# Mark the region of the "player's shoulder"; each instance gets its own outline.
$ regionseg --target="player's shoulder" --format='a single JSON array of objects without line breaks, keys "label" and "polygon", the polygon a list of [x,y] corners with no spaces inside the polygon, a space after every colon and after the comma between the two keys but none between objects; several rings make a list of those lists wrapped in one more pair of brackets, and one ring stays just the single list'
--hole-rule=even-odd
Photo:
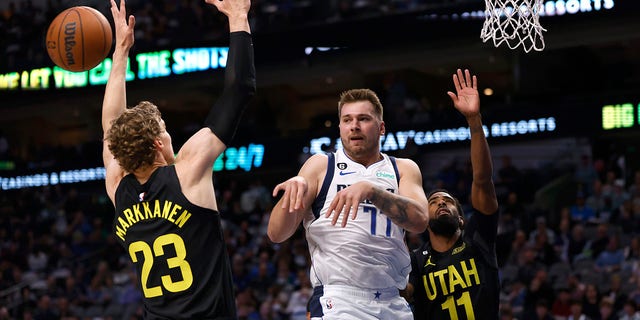
[{"label": "player's shoulder", "polygon": [[322,167],[326,168],[328,160],[328,154],[322,153],[318,153],[313,155],[305,161],[305,166],[316,167]]},{"label": "player's shoulder", "polygon": [[399,172],[400,172],[401,176],[405,174],[406,173],[418,174],[420,173],[420,169],[416,162],[410,159],[406,158],[395,158],[395,161]]},{"label": "player's shoulder", "polygon": [[417,167],[417,163],[414,160],[407,158],[394,157],[395,160],[398,165],[411,166],[413,166]]},{"label": "player's shoulder", "polygon": [[326,172],[328,167],[328,155],[319,153],[313,155],[307,159],[300,170],[300,175],[304,176],[308,178],[313,177],[317,178]]}]

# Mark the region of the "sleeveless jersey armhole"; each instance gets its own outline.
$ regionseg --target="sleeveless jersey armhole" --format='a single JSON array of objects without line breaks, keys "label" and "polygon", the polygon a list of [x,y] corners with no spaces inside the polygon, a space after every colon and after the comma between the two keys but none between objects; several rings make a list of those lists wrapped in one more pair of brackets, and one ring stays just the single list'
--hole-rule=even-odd
[{"label": "sleeveless jersey armhole", "polygon": [[313,214],[316,219],[319,217],[320,213],[326,199],[327,193],[329,189],[331,181],[333,180],[335,164],[335,157],[334,153],[327,153],[328,158],[327,169],[323,182],[321,189],[313,203],[312,210]]},{"label": "sleeveless jersey armhole", "polygon": [[394,169],[395,175],[396,175],[396,179],[398,184],[400,183],[400,176],[396,161],[396,158],[392,156],[389,156],[389,158],[391,162]]}]

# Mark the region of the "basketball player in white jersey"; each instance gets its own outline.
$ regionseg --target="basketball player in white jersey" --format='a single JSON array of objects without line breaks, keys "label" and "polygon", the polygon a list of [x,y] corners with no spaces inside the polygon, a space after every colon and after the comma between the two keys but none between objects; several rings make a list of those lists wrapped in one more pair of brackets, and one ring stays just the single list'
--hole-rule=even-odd
[{"label": "basketball player in white jersey", "polygon": [[310,277],[315,291],[309,302],[310,319],[413,319],[409,304],[398,293],[406,287],[411,266],[409,252],[404,240],[404,230],[421,233],[426,229],[428,220],[427,210],[428,204],[422,185],[422,175],[416,163],[408,159],[394,158],[380,152],[380,138],[385,132],[382,105],[374,92],[368,89],[354,89],[342,93],[338,105],[342,147],[334,153],[314,155],[306,161],[296,176],[276,186],[273,191],[274,196],[284,190],[283,196],[272,211],[268,227],[268,236],[276,243],[283,242],[293,235],[299,224],[303,222],[312,262]]}]

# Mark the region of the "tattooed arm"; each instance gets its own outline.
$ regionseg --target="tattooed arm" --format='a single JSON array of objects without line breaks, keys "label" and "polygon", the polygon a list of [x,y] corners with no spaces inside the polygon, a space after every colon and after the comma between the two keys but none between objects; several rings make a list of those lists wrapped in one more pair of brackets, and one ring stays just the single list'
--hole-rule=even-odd
[{"label": "tattooed arm", "polygon": [[356,218],[359,203],[368,199],[397,225],[411,232],[421,233],[426,229],[428,220],[427,211],[427,200],[422,185],[422,176],[416,163],[408,159],[396,159],[400,176],[398,195],[364,181],[353,184],[337,193],[327,212],[327,218],[333,214],[333,224],[337,223],[338,219],[342,216],[341,226],[345,226],[350,215],[352,220]]}]

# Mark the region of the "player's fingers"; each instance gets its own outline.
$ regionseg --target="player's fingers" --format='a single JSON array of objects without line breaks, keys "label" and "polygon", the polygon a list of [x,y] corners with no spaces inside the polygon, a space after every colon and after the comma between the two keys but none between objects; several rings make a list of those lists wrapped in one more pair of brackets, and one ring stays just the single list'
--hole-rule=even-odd
[{"label": "player's fingers", "polygon": [[[344,214],[344,201],[341,199],[337,201],[337,202],[333,209],[333,211],[332,223],[330,224],[334,225],[336,224],[341,214]],[[330,214],[329,211],[328,214]]]},{"label": "player's fingers", "polygon": [[476,89],[477,89],[477,78],[475,75],[472,77],[473,81],[473,88]]},{"label": "player's fingers", "polygon": [[468,85],[467,84],[462,71],[461,69],[457,69],[457,75],[460,82],[461,87],[464,88]]},{"label": "player's fingers", "polygon": [[450,97],[451,98],[453,103],[455,104],[457,102],[458,98],[456,94],[450,91],[447,92],[447,93]]},{"label": "player's fingers", "polygon": [[279,184],[275,186],[272,192],[272,197],[276,197],[278,193],[278,192],[282,190],[281,187],[282,184]]},{"label": "player's fingers", "polygon": [[472,85],[472,78],[468,69],[465,69],[465,81],[467,86],[471,87]]},{"label": "player's fingers", "polygon": [[287,210],[289,207],[289,202],[288,191],[285,190],[285,192],[282,197],[281,200],[281,208],[286,211],[289,211]]},{"label": "player's fingers", "polygon": [[297,210],[301,208],[299,207],[304,207],[303,200],[304,192],[303,188],[297,188],[296,197],[296,201],[294,205],[294,209]]},{"label": "player's fingers", "polygon": [[352,210],[352,208],[350,204],[348,202],[345,206],[345,211],[343,215],[342,220],[341,226],[344,227],[346,227],[347,222]]},{"label": "player's fingers", "polygon": [[289,211],[291,212],[295,209],[296,199],[298,191],[298,186],[295,184],[290,184],[289,190],[288,191],[289,207]]},{"label": "player's fingers", "polygon": [[358,201],[354,201],[353,206],[352,204],[352,209],[353,213],[351,215],[351,219],[354,220],[356,219],[358,213],[359,203]]},{"label": "player's fingers", "polygon": [[287,183],[287,185],[285,185],[280,189],[284,190],[284,192],[281,198],[282,204],[282,209],[287,209],[289,206],[289,197],[290,187]]},{"label": "player's fingers", "polygon": [[453,74],[453,80],[454,86],[456,90],[456,92],[460,92],[461,91],[461,87],[460,82],[457,75],[455,74]]},{"label": "player's fingers", "polygon": [[333,199],[329,206],[325,215],[326,218],[330,217],[332,213],[335,209],[337,205],[338,199],[338,197],[337,197]]}]

